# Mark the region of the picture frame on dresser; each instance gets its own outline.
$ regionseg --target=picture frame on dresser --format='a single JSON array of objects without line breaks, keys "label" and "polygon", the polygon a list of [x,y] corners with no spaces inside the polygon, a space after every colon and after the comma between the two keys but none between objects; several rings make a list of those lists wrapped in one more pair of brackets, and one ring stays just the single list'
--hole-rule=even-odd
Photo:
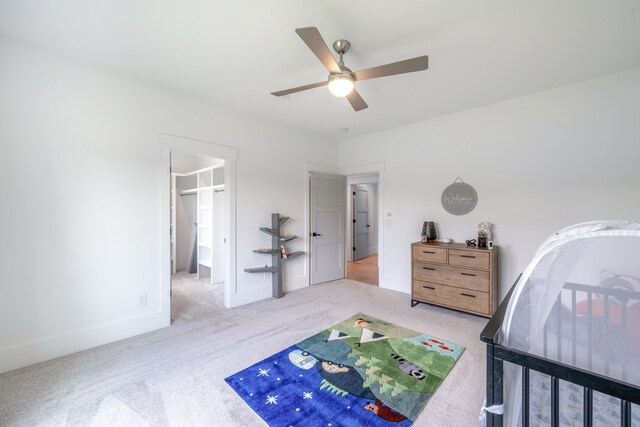
[{"label": "picture frame on dresser", "polygon": [[416,242],[411,244],[412,262],[411,291],[411,306],[415,307],[419,303],[429,304],[490,318],[496,311],[498,299],[498,260],[499,248],[494,244],[492,249],[472,247],[458,243],[446,243],[432,242],[426,243]]}]

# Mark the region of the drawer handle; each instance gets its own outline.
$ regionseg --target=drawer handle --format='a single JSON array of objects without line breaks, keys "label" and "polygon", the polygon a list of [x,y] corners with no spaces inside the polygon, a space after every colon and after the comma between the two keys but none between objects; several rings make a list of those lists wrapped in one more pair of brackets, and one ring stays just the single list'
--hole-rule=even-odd
[{"label": "drawer handle", "polygon": [[461,272],[460,274],[462,275],[475,277],[477,275],[475,274]]},{"label": "drawer handle", "polygon": [[423,251],[423,253],[430,254],[435,254],[435,251]]},{"label": "drawer handle", "polygon": [[471,258],[475,259],[476,257],[477,256],[467,255],[461,255],[461,257],[466,258]]},{"label": "drawer handle", "polygon": [[422,269],[427,270],[435,271],[437,269],[433,268],[427,267],[422,267]]},{"label": "drawer handle", "polygon": [[468,294],[464,293],[461,293],[462,296],[471,297],[471,298],[475,298],[475,295]]},{"label": "drawer handle", "polygon": [[424,285],[421,287],[428,289],[435,290],[435,288],[433,287],[428,286]]}]

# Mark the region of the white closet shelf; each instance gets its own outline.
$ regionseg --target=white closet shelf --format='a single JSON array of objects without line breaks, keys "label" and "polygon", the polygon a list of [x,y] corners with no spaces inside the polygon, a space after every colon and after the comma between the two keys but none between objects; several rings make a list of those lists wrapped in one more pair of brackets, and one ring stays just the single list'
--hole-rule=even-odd
[{"label": "white closet shelf", "polygon": [[212,247],[212,245],[208,243],[205,243],[202,242],[198,243],[199,246],[211,249]]},{"label": "white closet shelf", "polygon": [[201,187],[185,189],[181,191],[181,194],[194,194],[200,191],[223,189],[225,188],[225,184],[219,184],[217,185],[203,186]]},{"label": "white closet shelf", "polygon": [[201,265],[205,266],[209,268],[212,268],[212,262],[209,260],[200,260],[198,263]]}]

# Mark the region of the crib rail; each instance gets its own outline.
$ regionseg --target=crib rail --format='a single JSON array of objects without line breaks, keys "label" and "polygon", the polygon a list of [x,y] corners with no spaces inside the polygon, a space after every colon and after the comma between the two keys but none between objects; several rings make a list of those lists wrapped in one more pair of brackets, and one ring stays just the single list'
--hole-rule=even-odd
[{"label": "crib rail", "polygon": [[[504,404],[503,387],[504,361],[521,367],[522,385],[522,426],[529,426],[530,378],[532,370],[550,376],[551,403],[550,426],[560,426],[560,398],[559,385],[561,380],[583,387],[583,426],[593,426],[593,392],[596,391],[620,399],[620,426],[630,427],[632,418],[632,404],[640,405],[640,388],[627,382],[561,362],[563,357],[575,363],[576,353],[575,345],[570,355],[562,355],[559,343],[553,355],[557,360],[550,360],[546,343],[548,337],[545,332],[545,348],[543,356],[528,353],[501,345],[497,342],[508,304],[514,289],[514,285],[482,332],[481,340],[487,344],[487,372],[486,407]],[[574,335],[576,330],[575,320],[576,316],[576,292],[585,293],[590,326],[594,295],[604,298],[605,318],[608,323],[610,314],[609,310],[610,298],[627,299],[640,299],[640,293],[625,290],[596,288],[578,284],[568,283],[564,287],[571,292],[572,312],[572,328]],[[503,415],[487,412],[486,417],[488,426],[503,426]],[[563,303],[560,295],[555,307],[559,312],[554,320],[557,333],[560,337],[560,311]],[[622,327],[627,328],[626,301],[622,310]],[[589,351],[591,351],[593,343],[589,335]],[[589,368],[591,368],[591,355],[589,355]],[[626,378],[626,370],[622,377]],[[607,366],[604,373],[608,373]]]}]

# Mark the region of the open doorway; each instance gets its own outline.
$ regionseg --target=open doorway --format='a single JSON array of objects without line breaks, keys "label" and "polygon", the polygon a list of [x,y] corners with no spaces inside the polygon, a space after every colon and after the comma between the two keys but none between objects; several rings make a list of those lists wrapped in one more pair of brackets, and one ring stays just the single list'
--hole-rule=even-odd
[{"label": "open doorway", "polygon": [[225,271],[226,271],[225,246],[226,242],[225,233],[226,212],[225,205],[225,161],[222,159],[171,152],[171,323],[210,317],[213,311],[224,309]]},{"label": "open doorway", "polygon": [[379,178],[378,173],[347,175],[347,223],[348,227],[347,236],[347,278],[353,280],[374,285],[379,285],[378,251],[378,223],[379,219],[378,208],[378,188]]},{"label": "open doorway", "polygon": [[[339,170],[321,165],[305,163],[305,177],[308,181],[306,197],[307,205],[305,228],[305,234],[310,236],[307,245],[309,260],[306,270],[309,278],[309,284],[313,285],[336,279],[349,278],[348,266],[359,268],[365,262],[353,263],[353,243],[354,239],[352,230],[353,218],[351,185],[372,184],[368,210],[371,217],[368,222],[371,235],[368,240],[372,244],[367,254],[366,267],[369,278],[365,283],[370,283],[387,288],[393,288],[394,282],[384,278],[384,230],[382,226],[382,212],[384,204],[384,163],[375,163],[344,168]],[[330,270],[336,273],[335,277],[319,281],[317,272],[325,272]],[[329,238],[332,238],[330,250],[324,251],[318,246]],[[337,246],[332,239],[338,238]],[[335,216],[336,209],[341,213]],[[338,256],[319,256],[325,254]],[[331,215],[327,215],[329,207]],[[318,181],[324,181],[323,185]],[[361,278],[353,279],[361,281]]]}]

